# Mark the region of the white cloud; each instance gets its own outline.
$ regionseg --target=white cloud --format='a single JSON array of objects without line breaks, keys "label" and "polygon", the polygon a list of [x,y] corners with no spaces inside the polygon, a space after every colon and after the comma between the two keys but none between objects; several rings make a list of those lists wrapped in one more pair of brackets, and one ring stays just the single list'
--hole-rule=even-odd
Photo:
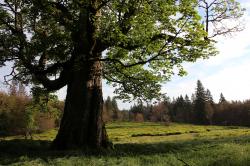
[{"label": "white cloud", "polygon": [[241,1],[241,6],[247,9],[249,9],[250,7],[250,2],[248,1],[247,3],[246,0],[242,2]]},{"label": "white cloud", "polygon": [[249,60],[236,66],[232,66],[231,68],[226,68],[202,80],[207,87],[208,88],[215,94],[216,93],[215,99],[217,99],[218,101],[219,93],[223,92],[224,96],[229,100],[239,100],[250,99],[250,78],[248,75],[250,72],[250,58]]}]

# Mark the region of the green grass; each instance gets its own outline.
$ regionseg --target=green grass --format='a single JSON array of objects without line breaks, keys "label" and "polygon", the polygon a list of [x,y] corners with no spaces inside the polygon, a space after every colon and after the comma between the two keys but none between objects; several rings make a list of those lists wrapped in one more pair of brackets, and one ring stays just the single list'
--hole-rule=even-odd
[{"label": "green grass", "polygon": [[106,150],[92,151],[88,150],[82,151],[58,152],[48,150],[50,144],[56,134],[56,130],[52,130],[45,133],[34,135],[34,140],[24,140],[22,136],[9,137],[3,138],[0,142],[0,165],[28,165],[32,166],[41,165],[85,165],[94,166],[125,165],[129,166],[138,165],[148,166],[155,165],[186,166],[190,165],[195,166],[250,166],[250,128],[229,126],[230,127],[216,126],[204,126],[184,124],[172,124],[168,126],[157,123],[144,123],[119,122],[106,125],[110,139],[115,143],[115,150]]}]

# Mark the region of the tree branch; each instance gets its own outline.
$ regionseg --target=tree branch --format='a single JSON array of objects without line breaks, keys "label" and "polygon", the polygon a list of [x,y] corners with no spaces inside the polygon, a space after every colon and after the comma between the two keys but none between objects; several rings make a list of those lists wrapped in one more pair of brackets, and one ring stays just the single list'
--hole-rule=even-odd
[{"label": "tree branch", "polygon": [[97,11],[101,9],[101,8],[105,6],[111,1],[113,0],[103,0],[99,6],[95,9]]},{"label": "tree branch", "polygon": [[42,74],[34,74],[35,79],[36,79],[49,91],[59,90],[60,89],[66,85],[67,85],[69,78],[70,75],[68,71],[64,70],[60,73],[60,76],[58,78],[54,80],[50,80],[46,75]]}]

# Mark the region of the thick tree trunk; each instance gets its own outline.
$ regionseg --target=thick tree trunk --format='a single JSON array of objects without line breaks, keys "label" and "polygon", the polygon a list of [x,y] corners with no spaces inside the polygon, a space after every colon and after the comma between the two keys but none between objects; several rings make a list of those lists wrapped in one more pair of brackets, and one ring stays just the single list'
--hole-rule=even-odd
[{"label": "thick tree trunk", "polygon": [[108,140],[104,124],[102,119],[103,99],[102,94],[101,63],[97,61],[95,62],[87,62],[82,65],[84,65],[83,69],[77,69],[77,66],[72,72],[71,78],[68,84],[67,94],[65,104],[64,113],[61,122],[60,128],[58,134],[52,144],[52,148],[58,150],[77,149],[81,148],[82,149],[87,147],[94,148],[107,147]]}]

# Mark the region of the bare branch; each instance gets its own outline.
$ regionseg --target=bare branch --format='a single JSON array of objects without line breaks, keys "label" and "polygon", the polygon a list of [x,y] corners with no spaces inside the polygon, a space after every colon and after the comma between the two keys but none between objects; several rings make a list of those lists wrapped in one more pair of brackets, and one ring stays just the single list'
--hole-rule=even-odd
[{"label": "bare branch", "polygon": [[111,0],[103,0],[100,5],[96,8],[96,11],[100,10],[102,8],[107,5],[110,1],[113,1]]},{"label": "bare branch", "polygon": [[0,59],[0,63],[1,61],[2,63],[8,61],[18,60],[20,58],[14,57],[10,58],[8,58]]},{"label": "bare branch", "polygon": [[8,85],[9,85],[9,81],[13,80],[11,79],[7,80],[7,78],[12,76],[12,77],[16,74],[15,71],[15,66],[12,66],[12,70],[11,70],[10,74],[4,76],[4,82]]},{"label": "bare branch", "polygon": [[6,4],[13,13],[16,13],[16,11],[9,2],[5,0],[5,2]]}]

